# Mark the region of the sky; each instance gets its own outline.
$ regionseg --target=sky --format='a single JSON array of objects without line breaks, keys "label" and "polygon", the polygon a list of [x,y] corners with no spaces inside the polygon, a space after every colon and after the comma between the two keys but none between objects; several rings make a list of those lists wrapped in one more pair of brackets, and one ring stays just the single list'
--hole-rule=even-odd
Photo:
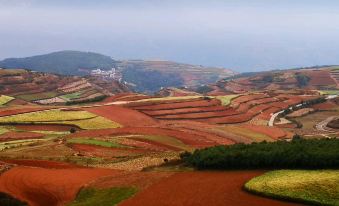
[{"label": "sky", "polygon": [[147,0],[19,0],[0,0],[0,59],[12,57],[23,57],[63,50],[91,51],[111,56],[116,59],[170,60],[185,63],[230,68],[239,72],[244,72],[320,65],[339,64],[339,1],[331,0]]}]

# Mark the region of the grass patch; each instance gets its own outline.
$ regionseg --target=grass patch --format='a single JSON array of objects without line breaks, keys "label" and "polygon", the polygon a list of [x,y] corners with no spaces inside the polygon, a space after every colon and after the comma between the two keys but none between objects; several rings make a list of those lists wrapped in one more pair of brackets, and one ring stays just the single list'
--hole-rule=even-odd
[{"label": "grass patch", "polygon": [[95,205],[106,206],[113,206],[130,197],[136,193],[138,189],[131,187],[115,187],[113,188],[105,189],[85,188],[80,191],[77,196],[75,200],[67,206],[91,206]]},{"label": "grass patch", "polygon": [[7,133],[9,130],[5,127],[1,127],[0,125],[0,135]]},{"label": "grass patch", "polygon": [[81,144],[93,145],[105,147],[116,148],[120,148],[125,147],[115,142],[111,141],[107,141],[94,139],[76,138],[72,138],[67,140],[68,143]]},{"label": "grass patch", "polygon": [[321,90],[319,91],[321,95],[339,95],[339,90]]},{"label": "grass patch", "polygon": [[224,96],[216,96],[215,98],[221,101],[222,105],[225,106],[229,105],[233,99],[239,96],[240,95],[228,95]]},{"label": "grass patch", "polygon": [[47,99],[52,98],[57,96],[59,94],[56,92],[44,92],[40,93],[28,94],[18,95],[17,98],[22,99],[26,101],[33,101],[43,99]]},{"label": "grass patch", "polygon": [[0,95],[0,106],[2,106],[6,104],[12,100],[16,98],[4,95]]},{"label": "grass patch", "polygon": [[298,201],[310,204],[323,205],[339,205],[339,170],[280,170],[278,171],[272,171],[258,177],[254,178],[245,184],[245,189],[251,192],[274,198]]},{"label": "grass patch", "polygon": [[76,92],[72,93],[60,96],[60,98],[64,99],[66,101],[71,101],[72,99],[76,99],[81,97],[82,93],[83,92]]}]

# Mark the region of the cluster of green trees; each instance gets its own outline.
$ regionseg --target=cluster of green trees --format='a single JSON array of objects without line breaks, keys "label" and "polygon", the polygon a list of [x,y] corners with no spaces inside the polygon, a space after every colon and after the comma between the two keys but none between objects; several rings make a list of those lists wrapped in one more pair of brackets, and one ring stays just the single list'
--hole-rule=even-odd
[{"label": "cluster of green trees", "polygon": [[105,95],[101,95],[103,96],[99,96],[89,99],[79,100],[69,101],[64,104],[68,105],[81,104],[94,102],[98,102],[103,100],[108,97]]},{"label": "cluster of green trees", "polygon": [[302,88],[308,85],[309,81],[310,81],[310,77],[306,76],[306,75],[301,73],[297,73],[296,76],[295,75],[297,81],[298,87]]},{"label": "cluster of green trees", "polygon": [[307,140],[303,139],[296,135],[293,140],[289,142],[285,141],[255,143],[249,144],[238,144],[227,146],[218,146],[196,150],[192,153],[186,152],[181,154],[181,157],[184,162],[199,169],[244,169],[299,168],[306,169],[339,168],[339,139],[317,139]]}]

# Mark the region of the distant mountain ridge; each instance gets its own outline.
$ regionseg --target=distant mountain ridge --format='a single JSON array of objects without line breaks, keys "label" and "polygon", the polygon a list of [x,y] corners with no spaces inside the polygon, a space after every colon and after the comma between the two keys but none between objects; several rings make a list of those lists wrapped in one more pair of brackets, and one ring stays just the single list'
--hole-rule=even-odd
[{"label": "distant mountain ridge", "polygon": [[0,62],[0,67],[7,68],[17,68],[30,69],[36,71],[61,74],[64,75],[83,75],[84,73],[81,69],[93,69],[98,68],[109,69],[114,66],[114,61],[111,57],[96,53],[90,52],[68,51],[61,51],[59,52],[55,52],[43,55],[39,55],[30,57],[20,58],[7,58]]},{"label": "distant mountain ridge", "polygon": [[114,68],[119,81],[121,80],[134,86],[134,90],[141,92],[155,92],[164,87],[170,87],[193,86],[212,83],[217,81],[234,75],[236,73],[231,70],[223,68],[209,67],[205,67],[198,65],[185,64],[168,61],[155,61],[133,60],[126,60],[118,61],[108,56],[91,52],[69,51],[61,51],[48,54],[22,58],[10,58],[0,61],[0,67],[9,69],[14,68],[18,68],[29,69],[35,71],[60,74],[65,75],[76,75],[81,76],[90,75],[92,70],[96,69],[107,70]]}]

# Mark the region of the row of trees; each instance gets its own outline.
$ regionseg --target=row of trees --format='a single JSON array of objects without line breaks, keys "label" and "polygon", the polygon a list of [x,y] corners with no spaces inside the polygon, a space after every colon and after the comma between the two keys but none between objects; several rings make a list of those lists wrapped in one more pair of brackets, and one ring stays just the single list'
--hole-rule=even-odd
[{"label": "row of trees", "polygon": [[227,146],[218,146],[197,150],[192,153],[187,152],[180,154],[184,162],[199,169],[249,169],[294,168],[301,168],[306,169],[339,168],[339,139],[318,139],[306,140],[296,137],[290,142],[284,141],[255,143],[249,144],[238,144]]}]

